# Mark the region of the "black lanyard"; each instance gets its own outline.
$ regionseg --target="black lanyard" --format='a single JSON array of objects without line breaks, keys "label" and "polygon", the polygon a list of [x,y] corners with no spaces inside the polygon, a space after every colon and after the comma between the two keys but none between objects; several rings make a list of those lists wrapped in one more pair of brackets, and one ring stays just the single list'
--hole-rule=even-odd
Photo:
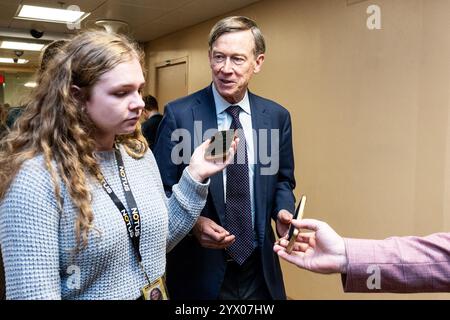
[{"label": "black lanyard", "polygon": [[115,152],[119,174],[122,185],[125,195],[126,201],[131,211],[131,216],[129,212],[110,186],[103,175],[101,175],[101,184],[104,190],[105,190],[121,213],[134,249],[137,255],[138,260],[142,267],[142,259],[139,248],[140,241],[141,227],[140,214],[134,197],[129,185],[127,175],[126,175],[124,163],[118,145],[115,143]]}]

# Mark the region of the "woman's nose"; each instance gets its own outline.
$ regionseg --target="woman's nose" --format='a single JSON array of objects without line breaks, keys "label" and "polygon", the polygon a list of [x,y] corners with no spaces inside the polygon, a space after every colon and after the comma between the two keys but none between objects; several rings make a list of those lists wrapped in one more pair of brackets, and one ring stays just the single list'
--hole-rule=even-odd
[{"label": "woman's nose", "polygon": [[132,109],[137,108],[143,109],[145,106],[145,102],[144,102],[140,93],[137,93],[134,100],[131,104]]}]

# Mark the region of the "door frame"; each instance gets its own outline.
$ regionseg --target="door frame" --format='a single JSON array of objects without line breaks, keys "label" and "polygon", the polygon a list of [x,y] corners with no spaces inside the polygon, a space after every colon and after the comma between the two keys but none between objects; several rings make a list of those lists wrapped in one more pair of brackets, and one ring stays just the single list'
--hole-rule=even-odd
[{"label": "door frame", "polygon": [[188,95],[190,91],[189,88],[189,57],[187,54],[186,56],[178,57],[180,58],[167,59],[163,61],[153,63],[150,69],[151,72],[150,79],[151,80],[149,88],[150,94],[156,96],[156,88],[158,79],[157,78],[157,69],[162,67],[184,63],[186,64],[186,68],[185,81],[187,89],[187,93]]}]

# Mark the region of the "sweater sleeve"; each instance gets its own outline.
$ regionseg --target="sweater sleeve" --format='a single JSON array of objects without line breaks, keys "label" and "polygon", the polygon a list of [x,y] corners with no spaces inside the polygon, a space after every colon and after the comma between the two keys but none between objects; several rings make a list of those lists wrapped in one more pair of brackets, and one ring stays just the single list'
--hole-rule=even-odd
[{"label": "sweater sleeve", "polygon": [[25,162],[13,181],[0,206],[0,240],[5,270],[6,294],[6,299],[61,299],[59,265],[58,233],[59,227],[59,212],[54,193],[54,188],[49,173],[45,167],[42,157],[38,157]]},{"label": "sweater sleeve", "polygon": [[209,182],[209,178],[206,183],[200,183],[193,179],[189,173],[186,166],[178,183],[173,186],[173,192],[171,196],[168,200],[169,220],[169,232],[167,242],[167,252],[169,252],[192,228],[205,205],[208,192]]}]

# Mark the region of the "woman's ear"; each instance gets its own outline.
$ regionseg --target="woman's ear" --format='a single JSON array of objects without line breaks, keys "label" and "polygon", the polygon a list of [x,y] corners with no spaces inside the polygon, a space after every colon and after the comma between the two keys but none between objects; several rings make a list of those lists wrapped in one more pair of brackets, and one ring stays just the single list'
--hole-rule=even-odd
[{"label": "woman's ear", "polygon": [[74,97],[81,102],[84,102],[85,98],[83,90],[79,87],[75,85],[71,85],[70,89],[73,96]]}]

